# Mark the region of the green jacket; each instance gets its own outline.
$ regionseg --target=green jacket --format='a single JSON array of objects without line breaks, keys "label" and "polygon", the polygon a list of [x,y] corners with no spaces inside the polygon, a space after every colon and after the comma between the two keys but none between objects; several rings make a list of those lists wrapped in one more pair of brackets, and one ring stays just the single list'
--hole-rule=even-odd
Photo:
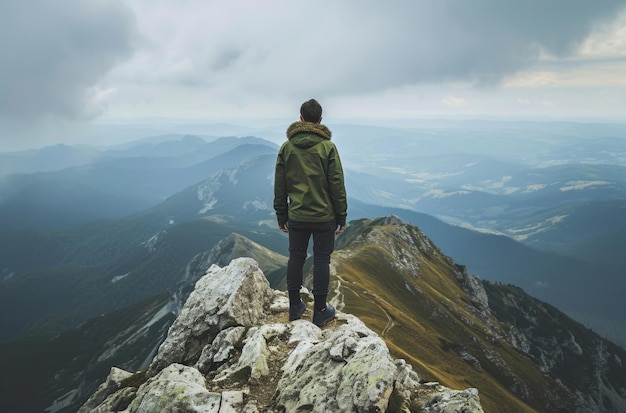
[{"label": "green jacket", "polygon": [[279,225],[286,223],[288,219],[305,222],[325,222],[336,220],[338,225],[346,225],[347,203],[342,166],[337,149],[331,139],[331,132],[325,125],[309,122],[300,121],[292,124],[287,131],[287,140],[281,147],[277,157],[275,173],[274,205]]}]

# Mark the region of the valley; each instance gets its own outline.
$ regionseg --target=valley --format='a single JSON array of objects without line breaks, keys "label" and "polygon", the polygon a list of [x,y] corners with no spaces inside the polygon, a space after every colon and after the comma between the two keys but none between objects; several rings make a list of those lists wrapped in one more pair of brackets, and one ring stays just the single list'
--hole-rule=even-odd
[{"label": "valley", "polygon": [[[94,384],[112,362],[138,369],[154,349],[181,303],[210,261],[225,265],[234,257],[255,255],[273,288],[283,289],[288,241],[277,229],[272,208],[273,170],[278,141],[252,137],[213,137],[209,125],[197,135],[181,134],[160,135],[113,147],[74,148],[65,146],[24,152],[1,154],[0,197],[0,344],[4,352],[32,370],[65,347],[69,351],[40,373],[41,385],[48,389],[36,405],[58,398],[75,386]],[[516,296],[516,288],[552,306],[622,347],[626,347],[626,320],[621,293],[626,286],[623,275],[626,228],[626,129],[618,125],[590,125],[534,123],[467,122],[454,124],[434,123],[393,127],[340,124],[333,130],[346,172],[350,225],[355,235],[367,220],[392,216],[419,229],[453,262],[490,285],[508,286]],[[384,278],[356,287],[356,277],[381,265],[370,260],[380,251],[372,245],[374,254],[367,258],[338,269],[338,289],[348,310],[372,322],[379,335],[399,341],[391,347],[434,376],[458,385],[448,367],[428,360],[432,355],[411,356],[405,346],[409,338],[397,336],[401,326],[411,322],[411,309],[398,310],[390,302],[414,290],[404,284],[377,286]],[[338,259],[354,238],[348,233],[337,239]],[[124,331],[128,347],[105,343]],[[498,298],[500,316],[505,319],[510,312],[506,299]],[[2,358],[1,370],[16,373],[17,364]],[[96,362],[107,349],[125,356]],[[13,393],[21,384],[5,375],[2,380]],[[355,303],[366,298],[379,306],[365,309]],[[390,263],[408,252],[399,249],[386,258]],[[87,341],[70,351],[66,340]],[[81,358],[70,362],[72,350],[82,354]],[[86,375],[70,376],[84,369]],[[146,336],[131,334],[143,330]]]}]

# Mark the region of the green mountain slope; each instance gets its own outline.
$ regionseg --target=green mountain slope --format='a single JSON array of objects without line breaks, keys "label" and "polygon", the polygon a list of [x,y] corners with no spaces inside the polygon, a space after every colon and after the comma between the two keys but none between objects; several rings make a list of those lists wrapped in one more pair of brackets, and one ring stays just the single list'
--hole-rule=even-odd
[{"label": "green mountain slope", "polygon": [[[585,411],[618,412],[626,403],[619,389],[626,388],[625,351],[580,325],[551,306],[532,298],[517,287],[478,280],[444,254],[417,228],[394,217],[352,221],[346,232],[338,238],[332,264],[331,300],[339,309],[356,315],[384,338],[395,357],[403,358],[412,364],[423,381],[436,381],[453,388],[479,388],[482,406],[489,412],[562,412]],[[157,347],[171,320],[170,313],[175,312],[198,278],[213,264],[223,266],[239,255],[254,257],[268,277],[278,284],[283,281],[286,258],[238,234],[230,234],[221,239],[214,247],[196,254],[172,276],[171,294],[159,295],[92,320],[61,334],[43,324],[30,335],[0,343],[0,379],[11,393],[2,395],[9,405],[31,389],[24,380],[12,378],[25,366],[41,370],[36,381],[42,390],[22,411],[30,413],[38,411],[56,401],[59,413],[73,412],[103,379],[111,366],[118,366],[137,371],[147,355]],[[179,236],[190,237],[186,249],[194,245],[189,228],[181,224]],[[168,250],[160,249],[167,236],[150,244],[162,253]],[[308,264],[306,283],[310,283],[311,269]]]},{"label": "green mountain slope", "polygon": [[[109,372],[112,365],[137,369],[155,350],[155,345],[175,318],[173,313],[153,320],[154,316],[169,302],[170,298],[166,293],[128,307],[91,319],[77,328],[60,333],[47,331],[43,329],[10,341],[0,341],[0,397],[2,410],[8,412],[42,412],[56,400],[58,412],[74,412],[78,409],[72,402],[73,397],[82,390],[81,384],[92,390]],[[117,352],[110,352],[115,345],[121,345]]]},{"label": "green mountain slope", "polygon": [[[234,259],[242,256],[253,257],[268,277],[285,267],[287,258],[270,250],[243,236],[231,232],[211,248],[197,254],[183,266],[172,272],[170,285],[168,289],[144,300],[90,319],[76,327],[60,331],[59,327],[44,323],[28,333],[12,340],[0,341],[0,405],[4,411],[31,413],[41,412],[52,405],[56,413],[70,413],[76,410],[106,377],[112,366],[132,371],[144,368],[164,338],[179,309],[196,282],[212,264],[224,266]],[[189,228],[181,227],[180,231],[187,230],[184,236],[189,239],[179,244],[181,248],[192,250],[195,246],[189,232]],[[201,224],[195,222],[200,229],[198,233],[204,235]],[[149,289],[154,290],[154,284]]]},{"label": "green mountain slope", "polygon": [[[610,242],[581,245],[585,250],[568,256],[552,251],[545,251],[530,247],[505,236],[478,232],[447,224],[431,216],[404,209],[375,206],[351,201],[351,217],[372,217],[393,214],[405,221],[417,226],[448,256],[468,268],[469,272],[486,280],[511,284],[521,287],[532,296],[547,302],[588,325],[607,337],[626,347],[626,315],[622,307],[622,292],[626,287],[626,279],[621,276],[622,268],[619,264],[623,258],[622,244]],[[583,258],[593,256],[593,251],[600,254],[600,245],[607,246],[601,252],[607,260],[601,261]],[[572,249],[578,245],[572,240]]]},{"label": "green mountain slope", "polygon": [[618,362],[626,357],[624,350],[601,338],[552,307],[529,297],[518,288],[481,281],[467,274],[465,268],[454,263],[415,227],[392,218],[373,220],[361,220],[352,225],[342,238],[333,257],[336,301],[339,308],[358,316],[383,337],[394,352],[414,365],[425,380],[436,380],[454,388],[478,387],[485,411],[496,412],[526,411],[555,412],[572,412],[584,405],[593,407],[597,400],[610,400],[601,411],[618,411],[626,402],[618,390],[626,385],[626,368]]},{"label": "green mountain slope", "polygon": [[[257,226],[244,223],[229,224],[206,220],[191,221],[178,224],[165,223],[161,213],[149,213],[103,225],[100,231],[91,232],[95,225],[77,227],[71,231],[35,232],[32,238],[23,239],[17,247],[13,246],[17,259],[7,265],[15,274],[0,284],[0,339],[6,339],[44,322],[63,328],[74,326],[90,317],[127,306],[165,291],[172,291],[177,282],[176,275],[196,254],[209,249],[234,231],[267,245],[285,246],[284,237],[276,231],[265,232]],[[37,266],[28,264],[29,251],[27,244],[37,251],[46,251],[46,256]],[[12,241],[5,238],[7,245]]]}]

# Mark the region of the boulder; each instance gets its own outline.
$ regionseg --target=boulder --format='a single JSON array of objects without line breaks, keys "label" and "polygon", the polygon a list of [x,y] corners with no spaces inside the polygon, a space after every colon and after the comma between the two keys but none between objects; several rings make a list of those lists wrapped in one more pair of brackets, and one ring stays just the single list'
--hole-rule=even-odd
[{"label": "boulder", "polygon": [[338,311],[336,319],[322,329],[306,320],[288,321],[288,307],[284,293],[272,290],[255,261],[248,258],[239,258],[223,268],[212,266],[196,285],[147,371],[131,374],[116,369],[80,411],[114,412],[119,411],[134,413],[165,411],[233,413],[278,412],[409,412],[416,411],[444,413],[460,411],[482,413],[477,389],[453,390],[440,385],[423,385],[409,363],[392,358],[384,341],[355,316]]},{"label": "boulder", "polygon": [[248,258],[239,258],[232,261],[229,266],[221,268],[213,264],[196,284],[194,290],[189,296],[178,317],[170,328],[167,337],[160,347],[156,356],[148,369],[148,377],[152,377],[162,369],[172,363],[194,364],[200,356],[204,346],[213,342],[214,338],[224,329],[237,326],[249,327],[262,323],[275,294],[255,260]]}]

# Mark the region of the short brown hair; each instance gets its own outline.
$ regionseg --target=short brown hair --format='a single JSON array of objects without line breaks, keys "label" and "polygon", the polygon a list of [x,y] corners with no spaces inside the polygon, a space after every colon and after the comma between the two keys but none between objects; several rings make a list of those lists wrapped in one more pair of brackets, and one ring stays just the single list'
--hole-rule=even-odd
[{"label": "short brown hair", "polygon": [[304,121],[318,123],[321,121],[322,115],[322,108],[318,101],[314,99],[310,99],[302,104],[300,109],[300,113]]}]

